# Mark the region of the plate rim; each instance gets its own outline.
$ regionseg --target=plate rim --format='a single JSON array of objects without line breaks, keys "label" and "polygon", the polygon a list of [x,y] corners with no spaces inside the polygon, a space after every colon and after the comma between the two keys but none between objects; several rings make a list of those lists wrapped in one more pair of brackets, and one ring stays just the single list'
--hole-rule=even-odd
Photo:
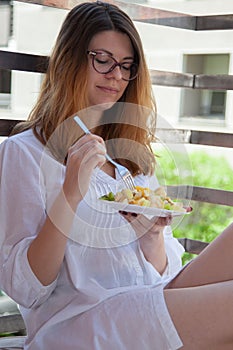
[{"label": "plate rim", "polygon": [[117,210],[121,210],[121,209],[129,212],[133,212],[139,214],[152,215],[161,214],[158,216],[166,216],[170,215],[175,216],[180,216],[190,214],[190,212],[186,211],[185,212],[170,210],[161,208],[153,207],[140,206],[133,204],[126,203],[122,202],[110,201],[102,199],[99,199],[100,201],[113,209]]}]

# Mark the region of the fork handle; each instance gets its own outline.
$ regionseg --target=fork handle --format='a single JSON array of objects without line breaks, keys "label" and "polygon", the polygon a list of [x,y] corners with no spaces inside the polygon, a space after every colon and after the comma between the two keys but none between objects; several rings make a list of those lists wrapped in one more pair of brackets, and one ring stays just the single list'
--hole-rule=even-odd
[{"label": "fork handle", "polygon": [[106,153],[105,158],[116,167],[119,165]]},{"label": "fork handle", "polygon": [[85,133],[86,134],[91,134],[91,133],[84,123],[82,121],[78,116],[75,116],[74,119],[76,122]]},{"label": "fork handle", "polygon": [[[86,134],[91,134],[91,133],[84,123],[82,121],[78,116],[75,116],[74,119],[75,121],[85,133]],[[108,154],[107,155],[106,153],[105,158],[114,165],[116,166],[116,164]]]}]

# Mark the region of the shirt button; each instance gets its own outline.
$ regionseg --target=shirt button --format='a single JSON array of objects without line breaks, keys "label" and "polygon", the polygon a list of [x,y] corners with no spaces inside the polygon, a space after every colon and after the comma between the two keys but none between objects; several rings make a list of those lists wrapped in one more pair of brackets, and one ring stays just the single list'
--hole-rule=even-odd
[{"label": "shirt button", "polygon": [[43,291],[40,291],[40,296],[42,296],[46,295],[46,291],[45,290],[41,290]]}]

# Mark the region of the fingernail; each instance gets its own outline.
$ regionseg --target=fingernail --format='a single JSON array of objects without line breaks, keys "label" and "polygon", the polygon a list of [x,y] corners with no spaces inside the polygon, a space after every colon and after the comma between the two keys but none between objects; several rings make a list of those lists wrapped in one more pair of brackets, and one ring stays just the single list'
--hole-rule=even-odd
[{"label": "fingernail", "polygon": [[119,211],[119,213],[123,215],[127,215],[128,213],[124,211]]},{"label": "fingernail", "polygon": [[136,213],[131,213],[132,216],[137,217],[139,215]]}]

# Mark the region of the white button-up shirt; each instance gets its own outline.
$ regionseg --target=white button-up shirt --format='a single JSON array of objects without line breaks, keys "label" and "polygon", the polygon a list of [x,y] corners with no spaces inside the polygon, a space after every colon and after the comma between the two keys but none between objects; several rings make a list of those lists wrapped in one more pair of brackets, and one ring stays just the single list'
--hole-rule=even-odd
[{"label": "white button-up shirt", "polygon": [[[65,167],[54,159],[46,151],[30,130],[7,139],[0,147],[0,165],[1,169],[0,188],[0,287],[19,304],[27,329],[28,337],[26,349],[61,349],[57,347],[40,347],[44,335],[55,326],[76,317],[86,311],[117,294],[146,286],[158,286],[164,283],[181,268],[181,255],[184,249],[172,235],[171,227],[167,227],[164,231],[164,236],[168,262],[166,273],[162,277],[145,258],[132,228],[119,213],[107,207],[99,200],[100,196],[111,191],[115,192],[122,188],[122,182],[116,173],[116,180],[99,169],[94,171],[88,192],[78,207],[75,219],[69,236],[64,259],[59,275],[55,281],[47,286],[43,286],[33,273],[27,260],[27,249],[42,227],[50,208],[64,181]],[[136,185],[154,188],[158,186],[156,178],[140,175],[135,178]]]}]

